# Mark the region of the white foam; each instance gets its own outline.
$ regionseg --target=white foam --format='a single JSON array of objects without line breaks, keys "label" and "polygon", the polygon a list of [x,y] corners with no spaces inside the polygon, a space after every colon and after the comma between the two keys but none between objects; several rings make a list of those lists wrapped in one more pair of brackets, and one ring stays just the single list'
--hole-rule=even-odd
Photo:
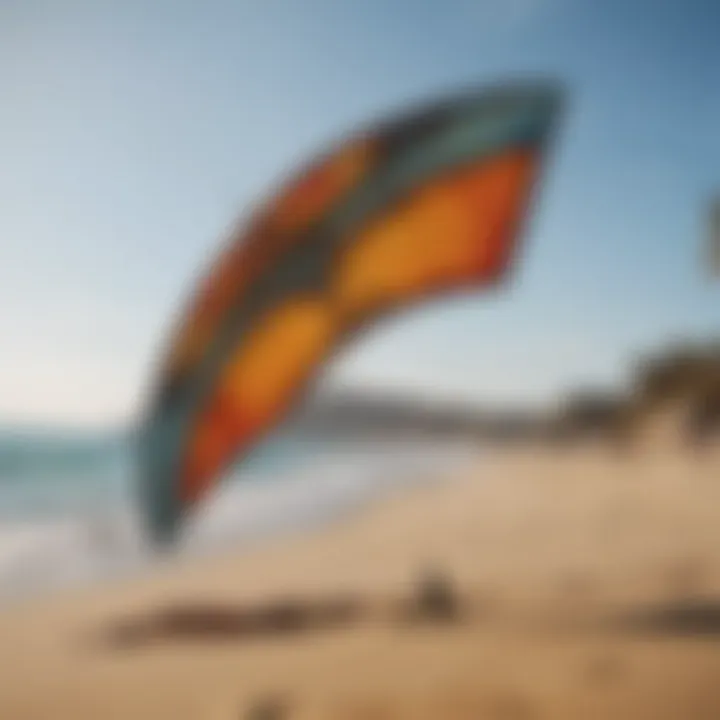
[{"label": "white foam", "polygon": [[[189,522],[180,544],[181,555],[191,556],[254,543],[266,537],[318,525],[397,489],[441,476],[476,459],[478,450],[465,444],[412,442],[331,444],[323,449],[316,447],[273,472],[246,472],[222,486],[211,500]],[[142,544],[137,519],[130,508],[115,508],[103,513],[73,515],[0,524],[0,600],[98,580],[148,568],[153,561]]]}]

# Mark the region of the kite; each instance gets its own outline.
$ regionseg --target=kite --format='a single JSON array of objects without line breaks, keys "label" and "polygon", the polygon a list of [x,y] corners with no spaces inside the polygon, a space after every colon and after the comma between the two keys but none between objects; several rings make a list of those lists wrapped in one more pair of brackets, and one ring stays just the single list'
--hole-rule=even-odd
[{"label": "kite", "polygon": [[496,287],[507,277],[561,105],[562,94],[553,84],[529,83],[474,90],[421,107],[355,134],[306,166],[250,218],[207,271],[172,336],[140,434],[140,488],[150,530],[157,541],[174,539],[183,517],[205,498],[232,465],[240,461],[289,414],[332,354],[362,330],[390,313],[448,292]]}]

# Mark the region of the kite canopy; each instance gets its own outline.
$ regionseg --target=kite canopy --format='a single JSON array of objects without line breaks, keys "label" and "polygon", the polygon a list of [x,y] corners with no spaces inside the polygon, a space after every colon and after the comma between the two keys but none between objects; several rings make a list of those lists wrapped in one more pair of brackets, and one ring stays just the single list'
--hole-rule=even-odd
[{"label": "kite canopy", "polygon": [[272,198],[230,242],[200,284],[171,341],[141,436],[141,490],[150,529],[157,540],[173,538],[180,519],[217,484],[227,467],[244,456],[286,416],[326,360],[342,344],[363,327],[391,311],[450,290],[493,287],[507,276],[547,143],[559,111],[560,94],[554,86],[531,84],[499,87],[449,98],[360,132],[310,164]]}]

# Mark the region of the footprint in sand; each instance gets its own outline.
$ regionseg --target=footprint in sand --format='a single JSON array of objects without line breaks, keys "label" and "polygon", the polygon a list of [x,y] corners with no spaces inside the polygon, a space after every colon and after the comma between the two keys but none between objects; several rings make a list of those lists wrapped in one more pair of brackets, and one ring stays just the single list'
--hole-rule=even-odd
[{"label": "footprint in sand", "polygon": [[291,716],[289,703],[282,698],[270,696],[261,699],[252,704],[247,710],[238,717],[242,720],[287,720]]}]

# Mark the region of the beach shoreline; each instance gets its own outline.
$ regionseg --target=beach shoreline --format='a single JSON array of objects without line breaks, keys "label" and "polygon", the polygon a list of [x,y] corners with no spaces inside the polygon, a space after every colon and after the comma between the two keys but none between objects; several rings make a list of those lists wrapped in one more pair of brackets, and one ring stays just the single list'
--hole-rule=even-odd
[{"label": "beach shoreline", "polygon": [[[442,482],[406,488],[341,520],[291,537],[278,537],[244,551],[193,560],[132,581],[67,592],[0,611],[0,717],[22,718],[245,718],[253,704],[269,701],[288,705],[287,718],[437,717],[618,718],[720,718],[720,695],[715,688],[720,672],[720,488],[716,455],[699,460],[677,452],[644,452],[625,458],[600,445],[565,451],[533,448],[492,451],[476,469],[453,473]],[[439,571],[457,598],[460,615],[449,621],[421,620],[414,614],[419,578]]]},{"label": "beach shoreline", "polygon": [[[474,443],[438,442],[419,444],[417,440],[381,443],[374,441],[319,442],[315,441],[286,442],[269,446],[260,461],[247,464],[233,477],[229,477],[185,522],[175,543],[162,552],[151,544],[142,526],[137,499],[132,491],[132,474],[127,470],[120,502],[116,486],[103,503],[96,502],[89,507],[78,495],[73,483],[57,505],[45,503],[44,512],[33,511],[32,502],[0,519],[0,607],[82,587],[145,576],[167,565],[182,565],[196,557],[205,558],[243,551],[280,537],[290,537],[343,519],[409,486],[427,483],[453,469],[475,465],[479,452]],[[21,475],[0,486],[0,505],[9,491],[12,501],[26,485],[33,500],[47,490],[53,500],[62,491],[55,477],[25,480]],[[107,479],[101,471],[90,484],[99,498]]]}]

